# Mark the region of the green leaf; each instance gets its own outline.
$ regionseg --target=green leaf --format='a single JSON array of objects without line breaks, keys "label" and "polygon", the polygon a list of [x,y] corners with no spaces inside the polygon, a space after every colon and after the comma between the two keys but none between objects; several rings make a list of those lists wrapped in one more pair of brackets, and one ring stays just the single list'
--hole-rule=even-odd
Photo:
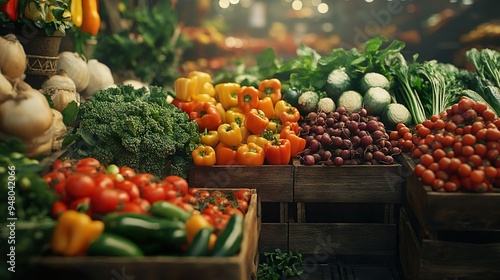
[{"label": "green leaf", "polygon": [[76,120],[79,111],[79,107],[78,105],[75,101],[71,101],[63,111],[61,112],[63,117],[63,123],[66,125],[68,125]]},{"label": "green leaf", "polygon": [[80,138],[80,135],[76,134],[71,134],[67,136],[63,139],[62,146],[62,148],[66,148],[67,147],[79,138]]},{"label": "green leaf", "polygon": [[374,37],[367,41],[365,45],[365,52],[367,52],[368,53],[377,51],[381,46],[383,43],[387,41],[387,39],[383,37]]}]

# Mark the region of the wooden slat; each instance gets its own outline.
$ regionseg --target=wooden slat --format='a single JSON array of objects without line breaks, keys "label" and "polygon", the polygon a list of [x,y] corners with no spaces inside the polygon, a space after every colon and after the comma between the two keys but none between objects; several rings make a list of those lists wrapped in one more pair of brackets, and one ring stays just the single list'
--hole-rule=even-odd
[{"label": "wooden slat", "polygon": [[269,165],[257,166],[248,166],[236,165],[234,166],[220,166],[206,167],[194,166],[189,171],[188,182],[191,187],[222,188],[245,188],[256,189],[262,202],[293,202],[293,189],[294,185],[293,180],[294,166],[290,165],[282,166],[273,166]]},{"label": "wooden slat", "polygon": [[284,251],[288,251],[288,223],[261,223],[261,229],[259,239],[259,253],[267,252],[271,252],[278,248]]},{"label": "wooden slat", "polygon": [[320,259],[328,257],[331,258],[338,254],[367,255],[395,255],[397,246],[396,225],[384,224],[335,223],[298,223],[289,225],[289,246],[290,250],[297,250],[305,254],[317,254]]},{"label": "wooden slat", "polygon": [[401,203],[401,188],[402,178],[401,176],[402,168],[400,164],[394,164],[392,165],[352,166],[342,166],[338,167],[318,165],[312,166],[308,166],[296,165],[294,185],[294,201],[299,202],[338,202],[397,203]]}]

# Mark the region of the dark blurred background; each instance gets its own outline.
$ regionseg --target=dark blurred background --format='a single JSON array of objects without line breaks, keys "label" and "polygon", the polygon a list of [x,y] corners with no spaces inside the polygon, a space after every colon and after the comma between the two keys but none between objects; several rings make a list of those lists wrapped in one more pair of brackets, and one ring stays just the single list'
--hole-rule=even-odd
[{"label": "dark blurred background", "polygon": [[500,45],[500,18],[497,0],[330,0],[182,0],[176,2],[176,11],[184,33],[193,44],[183,53],[183,61],[186,68],[204,68],[217,69],[227,64],[228,60],[236,58],[252,63],[256,54],[268,47],[272,47],[279,56],[285,58],[294,56],[297,46],[302,43],[313,48],[321,54],[326,54],[335,48],[341,47],[345,48],[362,47],[363,43],[371,37],[382,35],[391,40],[397,39],[406,43],[405,51],[409,56],[418,52],[420,59],[426,60],[435,59],[462,67],[468,67],[465,63],[465,51],[473,47],[480,49],[485,47],[499,49]]}]

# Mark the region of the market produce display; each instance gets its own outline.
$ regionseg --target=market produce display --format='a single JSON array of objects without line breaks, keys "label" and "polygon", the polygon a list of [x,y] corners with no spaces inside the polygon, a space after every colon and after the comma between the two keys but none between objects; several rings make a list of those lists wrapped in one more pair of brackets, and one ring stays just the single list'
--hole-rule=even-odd
[{"label": "market produce display", "polygon": [[499,159],[500,151],[500,120],[492,110],[488,109],[487,104],[482,102],[477,102],[467,97],[462,97],[460,101],[448,108],[439,115],[434,116],[411,128],[402,124],[398,125],[398,129],[390,133],[391,142],[410,154],[418,163],[415,167],[415,173],[424,184],[431,186],[433,190],[443,192],[467,191],[472,192],[492,192],[496,188],[500,187],[500,163]]},{"label": "market produce display", "polygon": [[52,236],[51,248],[53,253],[66,256],[88,255],[115,256],[171,255],[180,256],[213,256],[217,257],[232,256],[239,251],[243,234],[243,218],[247,212],[251,196],[250,189],[241,189],[232,193],[205,189],[189,188],[186,180],[181,177],[170,175],[161,180],[148,173],[137,173],[132,168],[113,165],[104,166],[93,157],[79,160],[55,160],[50,171],[43,176],[48,185],[59,198],[52,206],[52,217],[58,220]]},{"label": "market produce display", "polygon": [[187,77],[180,77],[175,82],[175,97],[173,104],[188,114],[190,118],[196,122],[201,133],[200,145],[192,153],[194,164],[199,166],[226,165],[238,164],[243,165],[260,165],[264,164],[277,165],[286,165],[305,148],[305,140],[298,136],[298,122],[301,116],[298,109],[282,99],[281,82],[277,79],[266,79],[259,82],[258,87],[250,86],[242,86],[236,83],[221,83],[214,86],[210,83],[212,79],[208,73],[194,71],[189,73]]}]

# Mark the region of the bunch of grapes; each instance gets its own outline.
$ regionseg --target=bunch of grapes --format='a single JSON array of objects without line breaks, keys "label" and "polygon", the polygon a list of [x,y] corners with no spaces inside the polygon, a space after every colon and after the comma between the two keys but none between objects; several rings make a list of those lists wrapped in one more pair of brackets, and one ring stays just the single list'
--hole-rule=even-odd
[{"label": "bunch of grapes", "polygon": [[378,117],[367,115],[367,111],[363,109],[356,113],[350,113],[343,107],[339,107],[336,111],[328,113],[320,112],[311,112],[301,120],[300,129],[300,136],[306,139],[306,147],[301,156],[301,163],[305,165],[312,165],[319,164],[340,166],[344,164],[349,165],[393,164],[394,160],[393,156],[400,153],[401,149],[392,145],[383,123],[379,121]]}]

